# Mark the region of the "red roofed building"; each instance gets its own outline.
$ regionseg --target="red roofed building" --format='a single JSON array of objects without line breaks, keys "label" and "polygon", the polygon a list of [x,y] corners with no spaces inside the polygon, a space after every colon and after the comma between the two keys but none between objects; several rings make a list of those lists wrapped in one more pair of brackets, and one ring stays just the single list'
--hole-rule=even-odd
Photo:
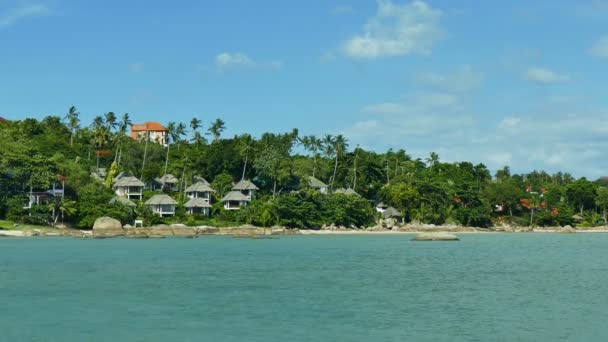
[{"label": "red roofed building", "polygon": [[166,146],[168,141],[167,138],[167,129],[159,123],[155,122],[146,122],[142,124],[131,124],[131,130],[130,135],[132,139],[144,140],[148,134],[150,141],[156,142]]}]

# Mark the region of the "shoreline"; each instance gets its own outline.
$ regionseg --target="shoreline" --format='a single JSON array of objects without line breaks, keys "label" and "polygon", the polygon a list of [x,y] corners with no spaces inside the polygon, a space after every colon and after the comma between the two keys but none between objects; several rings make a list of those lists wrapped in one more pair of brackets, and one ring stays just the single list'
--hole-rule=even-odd
[{"label": "shoreline", "polygon": [[205,236],[223,236],[252,237],[270,235],[277,236],[284,235],[335,236],[346,235],[412,235],[424,233],[478,234],[569,234],[580,233],[585,234],[594,233],[599,234],[608,232],[608,227],[598,227],[590,229],[576,229],[568,227],[563,228],[553,227],[542,229],[535,229],[515,228],[510,230],[498,229],[484,229],[468,227],[455,227],[447,226],[404,228],[398,230],[336,229],[311,230],[307,229],[288,229],[284,227],[278,227],[266,228],[250,226],[221,228],[209,227],[183,227],[162,227],[128,228],[115,229],[106,231],[80,230],[67,228],[63,229],[51,229],[0,230],[0,238],[23,237],[62,237],[85,238],[154,238],[177,237],[191,238]]}]

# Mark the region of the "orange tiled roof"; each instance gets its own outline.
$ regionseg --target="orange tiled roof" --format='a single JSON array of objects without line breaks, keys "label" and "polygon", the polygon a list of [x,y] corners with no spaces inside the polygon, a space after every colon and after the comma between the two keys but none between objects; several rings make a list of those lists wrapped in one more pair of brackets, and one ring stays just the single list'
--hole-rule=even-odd
[{"label": "orange tiled roof", "polygon": [[143,131],[167,131],[165,130],[167,129],[157,122],[146,122],[142,124],[132,124],[131,129],[132,132]]}]

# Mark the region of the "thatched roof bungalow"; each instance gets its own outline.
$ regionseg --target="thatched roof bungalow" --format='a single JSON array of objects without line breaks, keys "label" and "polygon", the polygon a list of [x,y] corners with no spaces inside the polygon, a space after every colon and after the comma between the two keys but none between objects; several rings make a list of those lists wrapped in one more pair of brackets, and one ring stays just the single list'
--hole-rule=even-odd
[{"label": "thatched roof bungalow", "polygon": [[169,196],[165,194],[156,194],[144,203],[151,208],[154,213],[162,217],[165,216],[175,216],[175,208],[177,203],[174,199]]}]

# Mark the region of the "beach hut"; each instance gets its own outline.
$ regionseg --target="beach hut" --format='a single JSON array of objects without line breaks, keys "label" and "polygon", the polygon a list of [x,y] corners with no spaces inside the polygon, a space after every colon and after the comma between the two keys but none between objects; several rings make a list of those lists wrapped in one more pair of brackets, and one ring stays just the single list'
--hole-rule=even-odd
[{"label": "beach hut", "polygon": [[393,207],[390,207],[390,206],[382,213],[382,217],[385,219],[392,218],[398,218],[402,217],[402,213]]},{"label": "beach hut", "polygon": [[166,174],[159,178],[155,178],[154,181],[153,189],[156,190],[167,191],[176,192],[177,190],[178,179],[174,176],[171,174]]},{"label": "beach hut", "polygon": [[187,202],[186,202],[184,206],[187,210],[189,215],[196,214],[202,214],[208,216],[209,216],[210,212],[210,208],[212,207],[208,201],[201,197],[194,197],[196,198],[192,198]]},{"label": "beach hut", "polygon": [[185,191],[188,198],[192,199],[199,198],[209,203],[211,202],[211,193],[215,193],[215,190],[211,188],[209,184],[201,181],[195,183],[188,187]]},{"label": "beach hut", "polygon": [[125,197],[130,200],[131,199],[136,199],[141,200],[143,196],[144,183],[137,178],[133,176],[128,173],[121,173],[114,179],[114,183],[113,187],[117,196]]},{"label": "beach hut", "polygon": [[345,189],[343,188],[339,188],[335,190],[334,191],[335,194],[339,194],[350,195],[358,196],[360,195],[351,188]]},{"label": "beach hut", "polygon": [[319,191],[324,194],[328,193],[328,185],[324,183],[315,177],[309,175],[308,179],[308,183],[310,188],[315,189]]},{"label": "beach hut", "polygon": [[156,194],[149,199],[145,204],[152,209],[153,213],[162,217],[165,216],[175,216],[175,208],[177,203],[174,199],[169,196],[165,194]]},{"label": "beach hut", "polygon": [[249,201],[253,199],[255,194],[255,191],[259,190],[259,189],[256,185],[251,182],[247,180],[241,180],[241,181],[234,185],[232,189],[233,191],[237,191],[244,195],[248,200]]},{"label": "beach hut", "polygon": [[243,207],[247,206],[251,199],[240,191],[233,190],[227,193],[221,200],[224,206],[224,210],[237,210]]}]

